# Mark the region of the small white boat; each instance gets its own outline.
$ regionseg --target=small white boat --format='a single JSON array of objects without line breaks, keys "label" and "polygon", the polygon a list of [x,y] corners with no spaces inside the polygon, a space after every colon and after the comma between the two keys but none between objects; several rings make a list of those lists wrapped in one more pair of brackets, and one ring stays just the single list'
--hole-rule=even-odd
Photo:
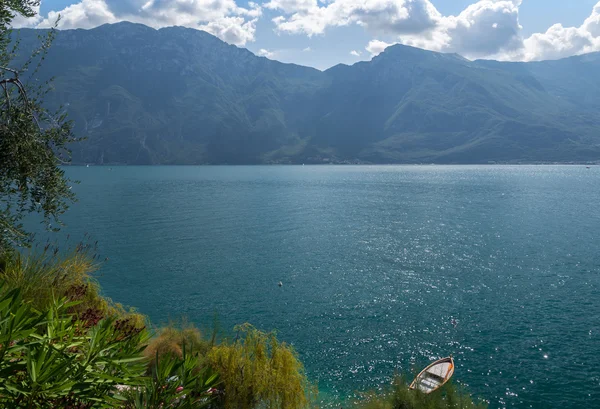
[{"label": "small white boat", "polygon": [[411,384],[409,388],[413,390],[419,390],[424,393],[428,394],[442,387],[452,376],[454,372],[454,362],[452,357],[448,357],[439,360],[431,364],[418,374]]}]

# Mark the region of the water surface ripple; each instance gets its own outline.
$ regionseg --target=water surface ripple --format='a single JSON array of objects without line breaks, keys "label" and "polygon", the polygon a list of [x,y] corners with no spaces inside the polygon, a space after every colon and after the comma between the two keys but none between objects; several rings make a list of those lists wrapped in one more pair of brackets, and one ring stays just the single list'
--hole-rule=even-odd
[{"label": "water surface ripple", "polygon": [[386,386],[395,371],[408,371],[433,359],[453,354],[457,362],[456,377],[478,395],[490,399],[491,408],[588,408],[600,401],[600,367],[597,362],[600,349],[600,169],[574,166],[273,166],[269,167],[113,167],[68,168],[68,174],[82,182],[75,187],[80,200],[66,217],[73,238],[89,233],[111,260],[103,266],[100,280],[107,294],[116,300],[137,307],[157,322],[184,315],[201,326],[209,326],[216,311],[224,328],[248,321],[263,329],[278,329],[281,338],[295,345],[312,377],[328,400],[349,398],[357,391]]}]

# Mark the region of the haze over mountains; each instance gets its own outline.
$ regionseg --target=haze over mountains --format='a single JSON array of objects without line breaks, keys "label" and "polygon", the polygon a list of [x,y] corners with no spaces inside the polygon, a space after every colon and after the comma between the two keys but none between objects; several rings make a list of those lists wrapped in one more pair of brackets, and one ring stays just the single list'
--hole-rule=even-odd
[{"label": "haze over mountains", "polygon": [[[380,163],[451,163],[600,161],[600,53],[553,61],[526,63],[507,63],[491,61],[469,61],[455,54],[442,54],[400,45],[392,46],[371,61],[348,66],[339,65],[325,71],[273,61],[228,44],[205,32],[177,27],[158,30],[132,23],[120,23],[91,30],[60,30],[41,72],[42,78],[55,76],[55,92],[49,96],[51,105],[66,105],[78,135],[89,138],[74,148],[75,163],[122,164]],[[16,30],[24,49],[33,48],[40,30]]]}]

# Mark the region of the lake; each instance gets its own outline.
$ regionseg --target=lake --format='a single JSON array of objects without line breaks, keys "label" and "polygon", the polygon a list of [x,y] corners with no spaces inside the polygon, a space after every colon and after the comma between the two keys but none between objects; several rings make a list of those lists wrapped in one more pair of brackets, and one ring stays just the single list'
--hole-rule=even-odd
[{"label": "lake", "polygon": [[80,200],[67,214],[64,232],[79,240],[87,232],[110,260],[103,265],[99,279],[108,297],[137,308],[157,323],[184,316],[201,327],[211,327],[215,313],[227,332],[236,324],[250,322],[262,330],[278,329],[279,337],[295,346],[327,402],[341,402],[359,391],[386,387],[395,371],[406,372],[452,353],[457,363],[455,378],[492,403],[489,408],[583,408],[600,402],[600,250],[600,167],[568,166],[280,166],[222,167],[69,167],[68,175],[82,182],[74,187]]}]

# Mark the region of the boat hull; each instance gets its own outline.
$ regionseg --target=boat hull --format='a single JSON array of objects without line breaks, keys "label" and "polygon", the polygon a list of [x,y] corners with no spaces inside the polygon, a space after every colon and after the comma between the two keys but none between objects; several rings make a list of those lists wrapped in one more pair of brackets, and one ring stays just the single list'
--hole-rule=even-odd
[{"label": "boat hull", "polygon": [[410,389],[414,390],[418,390],[426,394],[431,393],[440,388],[451,378],[454,373],[454,362],[451,356],[434,362],[421,371],[410,385]]}]

